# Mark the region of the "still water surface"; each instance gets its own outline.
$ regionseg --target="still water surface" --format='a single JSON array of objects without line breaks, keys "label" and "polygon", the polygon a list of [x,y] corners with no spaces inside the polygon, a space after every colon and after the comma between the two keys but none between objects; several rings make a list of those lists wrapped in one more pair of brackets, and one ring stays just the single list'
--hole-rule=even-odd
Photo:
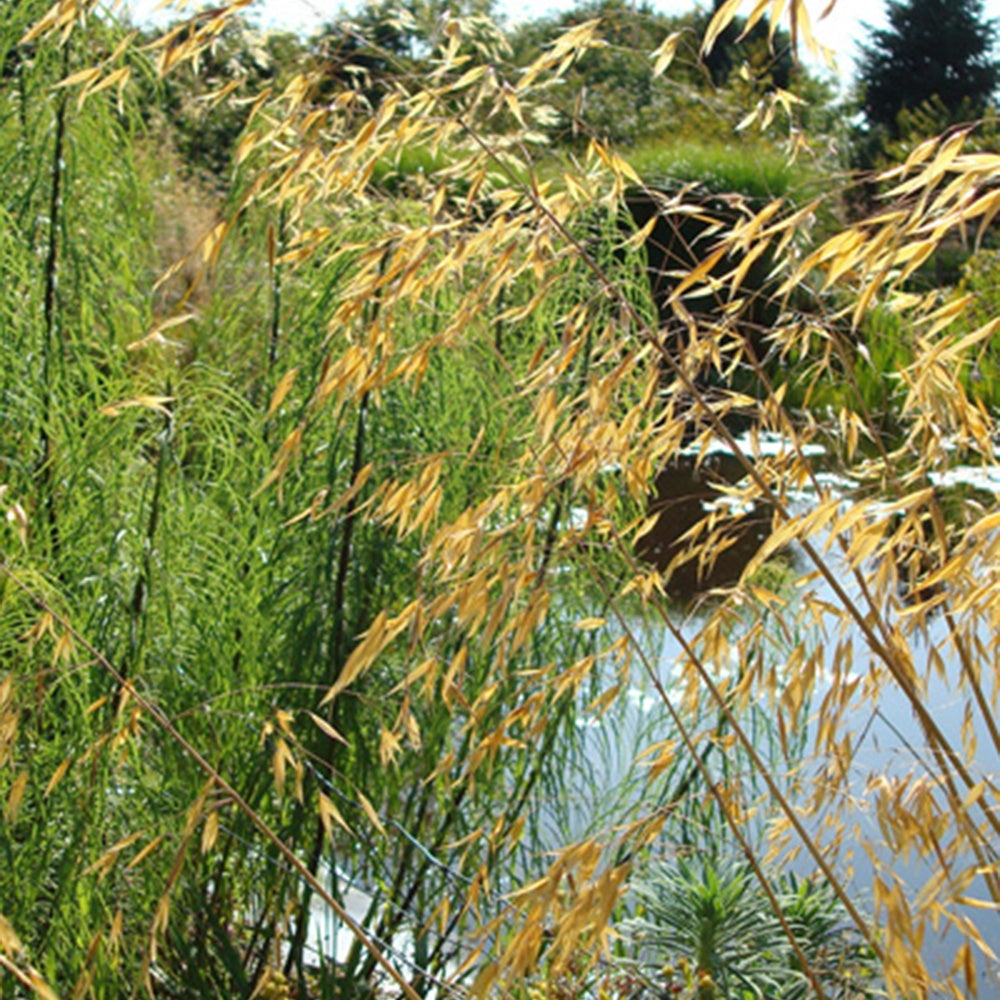
[{"label": "still water surface", "polygon": [[[848,852],[853,873],[849,883],[853,900],[872,913],[872,886],[877,866],[884,882],[891,871],[905,888],[906,897],[913,901],[938,868],[889,848],[879,826],[870,788],[877,782],[933,772],[928,763],[933,759],[921,726],[903,692],[887,680],[875,704],[855,696],[841,730],[854,733],[848,796],[840,814],[846,828],[855,831],[856,850]],[[581,819],[601,814],[597,804],[613,799],[623,785],[635,780],[634,758],[656,733],[661,740],[670,725],[653,685],[638,685],[629,692],[622,714],[607,724],[614,727],[614,740],[596,726],[592,738],[591,764],[600,771],[601,780],[580,797]],[[665,564],[676,541],[702,514],[714,495],[709,482],[716,477],[734,483],[743,472],[731,457],[719,454],[702,473],[690,465],[666,469],[659,483],[660,525],[646,540],[645,557]],[[960,747],[968,697],[957,690],[960,667],[953,653],[949,658],[948,630],[942,616],[931,617],[924,630],[912,640],[915,669],[926,678],[925,705],[931,707],[934,721],[956,747]],[[735,581],[767,532],[770,511],[748,512],[746,532],[709,581],[697,581],[692,573],[674,580],[674,596],[682,601],[695,596],[698,588],[724,586]],[[852,649],[852,668],[861,680],[878,677],[883,672],[859,625],[846,628],[831,614],[816,621],[811,641],[832,649],[837,642]],[[963,760],[975,781],[1000,777],[1000,758],[981,715],[969,716],[976,739],[974,754]],[[947,923],[925,938],[922,953],[932,975],[946,977],[962,937]],[[1000,495],[1000,467],[958,466],[935,479],[937,487],[970,486],[987,494]],[[660,680],[670,692],[684,658],[680,641],[666,629],[656,661]],[[994,908],[956,907],[956,911],[973,920],[987,945],[1000,953],[1000,917]],[[979,996],[1000,998],[1000,961],[979,954]],[[818,713],[831,678],[819,678],[805,737],[805,746],[812,748],[819,724]],[[813,606],[818,599],[836,608],[841,603],[828,584],[820,580],[808,585]],[[693,639],[704,620],[696,614],[679,618],[683,637]],[[835,487],[850,504],[850,482],[825,473],[823,488]],[[838,568],[837,578],[860,607],[864,605],[845,568]],[[945,656],[945,678],[928,668],[933,649]],[[800,875],[810,874],[815,866],[801,853],[792,866]],[[973,882],[966,895],[988,900],[986,888]],[[988,678],[984,686],[996,714],[996,685]],[[817,501],[806,492],[794,500],[805,511]],[[791,553],[800,570],[807,569],[804,552]],[[789,620],[805,596],[792,594]],[[804,768],[819,773],[820,763],[805,757]],[[983,634],[975,636],[987,649],[992,636]],[[615,738],[621,743],[617,753],[608,753]],[[714,664],[721,676],[733,666]],[[872,857],[860,847],[863,843],[871,845]],[[829,558],[836,561],[836,549],[831,547]],[[729,638],[734,644],[740,637],[737,632]]]}]

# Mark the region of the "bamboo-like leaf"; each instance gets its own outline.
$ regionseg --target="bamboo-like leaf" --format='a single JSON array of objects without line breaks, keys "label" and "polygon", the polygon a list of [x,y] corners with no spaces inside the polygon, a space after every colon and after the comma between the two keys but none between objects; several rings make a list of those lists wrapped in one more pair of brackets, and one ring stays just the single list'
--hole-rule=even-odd
[{"label": "bamboo-like leaf", "polygon": [[65,758],[56,768],[47,784],[43,794],[43,798],[48,798],[52,792],[60,782],[65,775],[72,763],[72,758]]},{"label": "bamboo-like leaf", "polygon": [[117,86],[121,90],[127,83],[131,75],[131,68],[126,66],[113,71],[97,80],[90,81],[81,92],[78,99],[78,106],[82,107],[87,99],[107,89]]},{"label": "bamboo-like leaf", "polygon": [[10,785],[4,809],[4,818],[7,823],[12,824],[16,822],[28,783],[30,773],[26,770],[22,770]]},{"label": "bamboo-like leaf", "polygon": [[712,50],[717,39],[732,21],[742,4],[742,0],[726,0],[723,4],[716,10],[703,37],[701,49],[702,56],[709,54]]},{"label": "bamboo-like leaf", "polygon": [[103,880],[110,872],[122,851],[143,836],[143,831],[136,831],[127,835],[116,843],[86,869],[84,874],[98,873],[99,879]]},{"label": "bamboo-like leaf", "polygon": [[166,416],[170,415],[169,405],[175,401],[172,396],[142,395],[131,399],[102,406],[99,411],[103,415],[116,418],[123,410],[136,407],[153,410]]},{"label": "bamboo-like leaf", "polygon": [[[88,67],[75,72],[67,77],[55,86],[60,87],[73,87],[82,84],[89,84],[101,77],[101,71],[100,67]],[[26,35],[25,42],[29,40]]]},{"label": "bamboo-like leaf", "polygon": [[148,857],[163,843],[164,837],[160,835],[155,837],[132,857],[126,866],[126,870],[131,870],[138,867]]},{"label": "bamboo-like leaf", "polygon": [[23,950],[23,946],[13,927],[4,915],[0,912],[0,953],[12,956],[17,956],[21,954]]},{"label": "bamboo-like leaf", "polygon": [[651,54],[653,61],[653,78],[661,76],[669,66],[676,53],[677,46],[682,36],[682,32],[671,32]]},{"label": "bamboo-like leaf", "polygon": [[383,837],[387,837],[387,832],[378,814],[367,797],[357,788],[355,792],[357,799],[369,821]]},{"label": "bamboo-like leaf", "polygon": [[278,410],[286,398],[293,387],[300,368],[296,367],[291,369],[283,375],[274,391],[266,414],[266,418],[272,417]]},{"label": "bamboo-like leaf", "polygon": [[312,712],[306,712],[318,728],[331,739],[344,745],[349,747],[349,742],[326,720]]},{"label": "bamboo-like leaf", "polygon": [[202,831],[200,848],[202,854],[207,854],[211,852],[215,846],[218,838],[219,828],[219,815],[218,810],[212,810],[206,815]]},{"label": "bamboo-like leaf", "polygon": [[345,831],[349,836],[354,837],[354,832],[330,798],[320,791],[318,801],[320,817],[326,836],[332,839],[332,830],[334,823]]}]

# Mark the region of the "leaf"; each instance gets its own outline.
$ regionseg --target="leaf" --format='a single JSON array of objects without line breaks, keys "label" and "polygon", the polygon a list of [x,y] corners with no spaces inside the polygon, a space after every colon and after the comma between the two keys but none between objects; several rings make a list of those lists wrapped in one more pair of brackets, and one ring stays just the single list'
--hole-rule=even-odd
[{"label": "leaf", "polygon": [[61,1000],[53,989],[48,985],[40,974],[34,968],[27,968],[26,975],[32,988],[41,1000]]},{"label": "leaf", "polygon": [[116,85],[121,89],[129,80],[132,70],[128,67],[122,67],[110,73],[99,81],[91,83],[81,93],[78,100],[78,107],[82,108],[85,101],[92,96]]},{"label": "leaf", "polygon": [[[623,248],[627,250],[636,250],[642,247],[647,241],[659,222],[659,217],[654,214],[646,224],[628,237],[623,244]],[[579,341],[574,341],[574,348],[579,349],[580,345]]]},{"label": "leaf", "polygon": [[715,42],[719,36],[733,20],[742,3],[742,0],[727,0],[718,9],[713,16],[707,28],[702,42],[701,51],[702,57],[709,55]]},{"label": "leaf", "polygon": [[308,710],[307,713],[316,726],[326,735],[331,739],[344,745],[349,746],[348,741],[327,721],[318,715]]},{"label": "leaf", "polygon": [[23,950],[23,946],[13,927],[2,913],[0,913],[0,953],[15,956],[19,955]]},{"label": "leaf", "polygon": [[101,76],[101,69],[98,67],[88,67],[72,74],[56,84],[56,88],[72,87],[82,83],[89,83]]},{"label": "leaf", "polygon": [[131,870],[139,866],[147,857],[153,853],[164,840],[164,835],[159,835],[151,840],[149,844],[144,847],[129,861],[125,867],[126,871]]},{"label": "leaf", "polygon": [[387,836],[387,832],[376,811],[367,797],[359,789],[355,789],[356,793],[359,802],[368,819],[377,830],[383,837]]},{"label": "leaf", "polygon": [[995,533],[1000,527],[1000,511],[996,511],[981,518],[970,527],[968,534],[971,537],[978,535],[989,534]]},{"label": "leaf", "polygon": [[137,831],[126,836],[120,840],[84,870],[84,874],[90,874],[96,872],[102,881],[112,869],[120,854],[124,849],[133,843],[143,835],[143,831]]},{"label": "leaf", "polygon": [[28,531],[30,524],[28,516],[23,506],[16,502],[11,504],[6,513],[6,521],[14,525],[21,543],[22,547],[26,549],[28,544]]},{"label": "leaf", "polygon": [[671,303],[678,301],[688,289],[710,278],[710,273],[714,268],[728,253],[728,248],[723,246],[716,249],[699,262],[697,266],[686,273],[678,284],[672,289],[669,299]]},{"label": "leaf", "polygon": [[202,258],[206,266],[212,266],[216,263],[224,241],[231,224],[225,220],[216,224],[199,242]]},{"label": "leaf", "polygon": [[394,694],[414,685],[424,678],[428,684],[433,683],[434,677],[438,663],[436,658],[431,657],[422,661],[407,674],[405,678],[390,690],[389,694]]},{"label": "leaf", "polygon": [[299,367],[294,367],[283,375],[275,389],[273,394],[267,411],[265,415],[265,419],[272,417],[279,408],[293,387],[299,371]]},{"label": "leaf", "polygon": [[43,797],[47,798],[63,778],[72,762],[72,758],[66,758],[57,766],[44,790]]},{"label": "leaf", "polygon": [[399,738],[392,730],[383,727],[380,732],[379,743],[379,761],[383,769],[388,768],[395,760],[402,748]]},{"label": "leaf", "polygon": [[330,798],[322,792],[319,792],[318,802],[320,817],[326,836],[332,839],[332,827],[334,823],[342,828],[349,836],[354,837],[354,832]]},{"label": "leaf", "polygon": [[163,333],[168,330],[188,323],[198,318],[196,313],[190,312],[185,312],[169,318],[157,324],[142,338],[126,345],[126,350],[135,351],[151,346],[161,346],[179,348],[183,346],[180,342],[170,340],[164,337]]},{"label": "leaf", "polygon": [[653,79],[661,76],[669,66],[675,55],[678,43],[683,33],[678,31],[669,34],[651,55],[653,61]]},{"label": "leaf", "polygon": [[24,794],[28,784],[29,774],[27,770],[23,770],[13,782],[8,794],[4,810],[4,817],[7,823],[13,824],[16,820],[22,803]]},{"label": "leaf", "polygon": [[854,331],[858,330],[865,315],[872,301],[877,293],[881,288],[880,282],[870,280],[857,298],[851,321],[852,329]]},{"label": "leaf", "polygon": [[[408,614],[404,613],[391,620],[383,609],[377,616],[349,657],[336,681],[327,692],[320,704],[325,705],[335,698],[363,674],[371,665],[380,652],[402,631],[406,628],[409,621]],[[407,610],[412,613],[413,605]]]},{"label": "leaf", "polygon": [[98,412],[105,416],[116,417],[125,409],[138,407],[149,409],[167,416],[172,415],[168,405],[175,401],[175,397],[152,395],[142,395],[132,399],[102,406]]},{"label": "leaf", "polygon": [[217,841],[220,822],[218,810],[212,810],[206,815],[202,831],[200,846],[201,854],[208,854],[214,847]]}]

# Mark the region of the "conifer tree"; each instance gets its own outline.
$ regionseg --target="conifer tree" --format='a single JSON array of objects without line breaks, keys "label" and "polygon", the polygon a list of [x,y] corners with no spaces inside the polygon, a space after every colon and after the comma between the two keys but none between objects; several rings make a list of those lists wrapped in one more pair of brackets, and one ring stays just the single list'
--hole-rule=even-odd
[{"label": "conifer tree", "polygon": [[989,103],[1000,80],[1000,67],[992,52],[996,34],[995,22],[985,19],[981,0],[892,0],[888,4],[888,28],[871,29],[871,40],[860,48],[859,71],[863,110],[870,126],[883,126],[895,135],[899,111],[917,108],[925,102],[937,98],[955,122],[978,116]]}]

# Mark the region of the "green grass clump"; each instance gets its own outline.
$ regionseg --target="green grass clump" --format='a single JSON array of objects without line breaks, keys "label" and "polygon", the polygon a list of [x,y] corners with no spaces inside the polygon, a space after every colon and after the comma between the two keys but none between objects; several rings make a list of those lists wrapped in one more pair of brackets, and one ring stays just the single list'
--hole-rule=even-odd
[{"label": "green grass clump", "polygon": [[787,157],[779,150],[769,146],[711,142],[673,142],[658,140],[641,144],[629,155],[629,162],[646,183],[658,183],[665,179],[673,182],[696,183],[714,193],[737,193],[753,198],[773,198],[789,194],[804,181],[804,172],[788,162]]}]

